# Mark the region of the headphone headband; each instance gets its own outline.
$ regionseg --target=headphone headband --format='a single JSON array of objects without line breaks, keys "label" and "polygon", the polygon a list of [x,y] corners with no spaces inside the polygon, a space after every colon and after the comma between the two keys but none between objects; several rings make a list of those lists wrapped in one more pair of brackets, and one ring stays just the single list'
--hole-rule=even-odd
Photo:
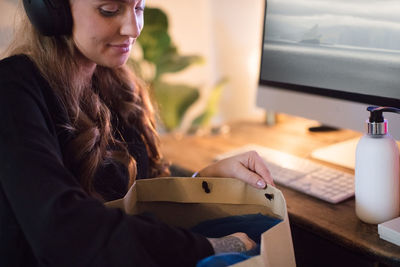
[{"label": "headphone headband", "polygon": [[69,4],[69,0],[23,0],[24,8],[31,22],[38,31],[42,34],[46,36],[53,36],[66,35],[71,34],[72,30],[72,17]]}]

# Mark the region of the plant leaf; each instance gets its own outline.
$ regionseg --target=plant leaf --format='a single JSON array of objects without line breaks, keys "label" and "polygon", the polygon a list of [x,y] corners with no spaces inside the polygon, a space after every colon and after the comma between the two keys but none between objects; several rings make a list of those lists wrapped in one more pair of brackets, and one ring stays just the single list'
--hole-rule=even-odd
[{"label": "plant leaf", "polygon": [[165,13],[161,10],[157,8],[152,8],[148,7],[145,9],[144,20],[144,25],[146,25],[143,29],[139,38],[138,37],[138,41],[142,47],[143,51],[144,59],[154,63],[157,63],[162,56],[166,53],[171,50],[172,45],[171,43],[171,39],[168,33],[168,19]]},{"label": "plant leaf", "polygon": [[216,114],[218,109],[218,105],[224,86],[227,82],[227,78],[223,78],[225,79],[220,80],[213,89],[210,95],[205,108],[204,112],[195,119],[193,121],[192,126],[198,127],[201,126],[205,126],[209,124],[212,117]]},{"label": "plant leaf", "polygon": [[153,84],[154,95],[159,106],[160,112],[160,116],[165,127],[169,131],[176,128],[180,125],[183,116],[187,110],[199,97],[199,93],[197,88],[190,86],[182,84],[170,84],[162,82],[157,82]]},{"label": "plant leaf", "polygon": [[193,64],[200,64],[204,63],[204,61],[203,57],[195,55],[183,56],[181,56],[175,53],[169,53],[160,58],[159,64],[157,66],[157,75],[159,76],[163,74],[164,73],[173,73],[178,72],[184,69]]}]

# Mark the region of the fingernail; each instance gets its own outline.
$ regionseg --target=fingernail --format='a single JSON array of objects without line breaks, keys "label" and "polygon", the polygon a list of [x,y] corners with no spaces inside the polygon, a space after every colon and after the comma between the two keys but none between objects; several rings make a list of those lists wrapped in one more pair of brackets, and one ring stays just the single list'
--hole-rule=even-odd
[{"label": "fingernail", "polygon": [[265,188],[266,184],[265,181],[260,179],[261,180],[256,181],[258,182],[256,183],[259,188]]}]

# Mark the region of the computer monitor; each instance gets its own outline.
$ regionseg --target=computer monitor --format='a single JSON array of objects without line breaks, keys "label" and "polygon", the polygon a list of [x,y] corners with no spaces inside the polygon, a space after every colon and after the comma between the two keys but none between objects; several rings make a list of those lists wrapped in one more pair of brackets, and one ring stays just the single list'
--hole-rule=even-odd
[{"label": "computer monitor", "polygon": [[[316,120],[323,124],[364,132],[364,124],[369,115],[365,108],[371,105],[400,107],[400,15],[400,1],[394,0],[267,0],[265,6],[265,15],[259,85],[257,93],[257,105],[267,110],[291,114]],[[396,114],[385,114],[385,118],[389,120],[389,133],[400,141],[400,116]]]}]

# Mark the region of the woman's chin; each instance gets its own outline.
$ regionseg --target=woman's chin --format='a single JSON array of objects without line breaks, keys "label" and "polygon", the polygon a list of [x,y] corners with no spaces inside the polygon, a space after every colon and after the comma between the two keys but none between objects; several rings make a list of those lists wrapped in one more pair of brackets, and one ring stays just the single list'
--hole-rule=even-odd
[{"label": "woman's chin", "polygon": [[101,62],[97,63],[99,65],[109,68],[117,68],[122,66],[125,65],[128,60],[129,56],[129,54],[125,55],[123,55],[116,57],[110,57],[102,59]]}]

